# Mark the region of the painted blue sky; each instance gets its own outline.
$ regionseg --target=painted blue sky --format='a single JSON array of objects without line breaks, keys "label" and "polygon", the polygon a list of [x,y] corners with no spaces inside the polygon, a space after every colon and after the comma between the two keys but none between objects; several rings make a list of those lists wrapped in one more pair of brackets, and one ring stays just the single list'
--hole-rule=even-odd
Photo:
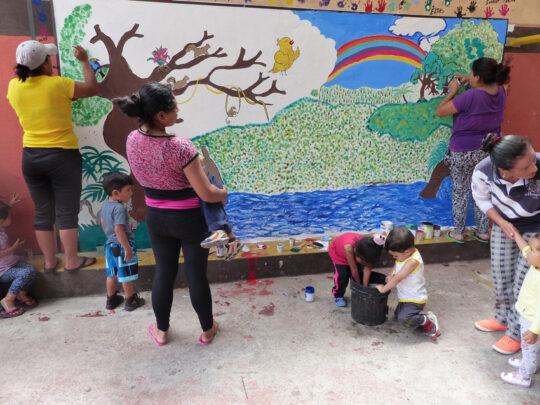
[{"label": "painted blue sky", "polygon": [[[307,20],[317,27],[324,36],[334,39],[336,43],[336,50],[345,43],[358,38],[374,35],[395,35],[388,30],[397,20],[404,17],[386,14],[366,14],[324,11],[293,11],[302,19]],[[401,62],[389,60],[382,61],[369,61],[361,63],[347,69],[325,86],[339,85],[346,88],[355,89],[360,87],[383,88],[389,86],[396,87],[408,81],[415,70],[414,66]],[[499,41],[504,44],[507,27],[507,20],[489,20],[499,36]],[[436,35],[442,36],[455,27],[462,20],[455,18],[444,18],[447,27]],[[418,32],[411,36],[406,37],[419,45],[422,34]],[[479,19],[470,19],[477,24],[482,20]]]}]

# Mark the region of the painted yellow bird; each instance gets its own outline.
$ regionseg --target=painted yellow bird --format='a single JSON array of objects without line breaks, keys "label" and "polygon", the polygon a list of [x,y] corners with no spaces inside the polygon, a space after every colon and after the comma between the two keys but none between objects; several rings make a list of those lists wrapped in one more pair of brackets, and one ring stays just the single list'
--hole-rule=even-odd
[{"label": "painted yellow bird", "polygon": [[293,50],[294,41],[288,37],[284,37],[276,41],[280,49],[275,53],[274,58],[275,62],[273,68],[268,72],[275,73],[281,72],[282,74],[286,74],[286,72],[292,65],[295,60],[299,57],[300,53],[299,48]]}]

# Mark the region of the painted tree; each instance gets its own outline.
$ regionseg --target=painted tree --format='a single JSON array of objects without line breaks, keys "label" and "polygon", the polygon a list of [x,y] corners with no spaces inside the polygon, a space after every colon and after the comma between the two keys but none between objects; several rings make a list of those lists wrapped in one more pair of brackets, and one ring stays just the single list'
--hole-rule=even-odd
[{"label": "painted tree", "polygon": [[[114,98],[129,95],[135,92],[144,84],[150,82],[162,82],[173,72],[186,72],[191,68],[207,61],[217,61],[228,56],[221,46],[213,52],[209,52],[207,42],[214,37],[205,30],[198,41],[187,43],[164,64],[155,67],[148,77],[139,77],[132,71],[128,62],[123,55],[125,44],[131,39],[144,37],[138,32],[139,24],[134,24],[132,28],[123,34],[116,44],[98,25],[94,26],[95,34],[89,41],[93,44],[101,41],[106,48],[110,62],[101,66],[107,74],[100,83],[98,95],[110,105],[110,100]],[[196,80],[188,80],[180,86],[174,86],[173,93],[177,96],[184,94],[190,88],[197,85],[205,85],[232,97],[238,97],[238,90],[221,83],[215,77],[221,73],[233,70],[258,69],[258,78],[252,83],[242,89],[244,97],[251,102],[269,105],[264,99],[273,94],[285,94],[285,91],[277,89],[276,80],[272,80],[268,86],[266,82],[270,77],[262,73],[268,71],[266,64],[258,60],[262,54],[260,50],[252,57],[246,58],[246,51],[242,46],[235,62],[221,65],[216,63],[213,67],[208,62],[204,65],[209,66],[206,75]],[[105,142],[113,150],[126,158],[125,146],[128,133],[138,126],[137,119],[128,117],[113,106],[105,121],[103,132]],[[91,12],[90,5],[76,7],[71,16],[66,19],[66,25],[75,36],[75,40],[81,40],[77,36],[84,35],[81,28],[87,22]],[[141,222],[144,218],[145,204],[142,188],[135,180],[132,217]],[[181,118],[176,122],[182,122]]]}]

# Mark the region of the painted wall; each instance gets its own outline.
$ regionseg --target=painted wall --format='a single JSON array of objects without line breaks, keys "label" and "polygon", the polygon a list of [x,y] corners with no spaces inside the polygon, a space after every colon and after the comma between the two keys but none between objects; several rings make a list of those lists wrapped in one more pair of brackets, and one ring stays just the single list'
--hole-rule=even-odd
[{"label": "painted wall", "polygon": [[[204,146],[219,168],[231,194],[227,210],[239,237],[260,238],[377,228],[382,219],[405,223],[427,220],[450,226],[451,220],[449,179],[439,185],[431,176],[446,148],[450,133],[449,120],[437,120],[433,113],[450,70],[431,82],[423,73],[441,63],[449,69],[453,59],[463,58],[451,70],[482,54],[501,58],[507,20],[420,19],[380,13],[365,14],[177,4],[136,1],[100,1],[54,0],[54,11],[62,74],[80,80],[82,74],[70,51],[73,41],[80,41],[102,66],[96,74],[101,82],[101,96],[74,104],[74,123],[86,164],[80,221],[81,248],[91,249],[104,238],[97,224],[100,204],[104,197],[98,181],[109,169],[130,170],[123,157],[125,137],[137,124],[114,111],[109,99],[131,93],[147,80],[174,81],[183,122],[172,129],[175,134],[191,138],[201,151]],[[9,106],[2,99],[0,109],[10,124],[10,149],[3,163],[2,190],[24,190],[17,231],[32,241],[30,201],[20,175],[20,129]],[[148,244],[143,218],[144,208],[140,194],[134,198],[132,215],[139,246]],[[384,12],[411,13],[424,2],[386,2]],[[2,36],[0,44],[5,55],[13,55],[20,38]],[[353,2],[322,2],[314,7],[355,11]],[[509,106],[523,99],[512,94],[523,91],[517,82],[510,87]],[[4,92],[12,65],[4,59],[1,72]],[[310,7],[310,2],[273,2],[277,6]],[[527,55],[514,60],[517,69],[527,69]],[[505,129],[511,131],[524,120],[505,120]],[[448,44],[458,44],[455,51],[462,56],[444,55]],[[455,16],[455,10],[446,5],[446,15]],[[382,52],[393,48],[394,54]],[[171,67],[165,72],[160,65]]]}]

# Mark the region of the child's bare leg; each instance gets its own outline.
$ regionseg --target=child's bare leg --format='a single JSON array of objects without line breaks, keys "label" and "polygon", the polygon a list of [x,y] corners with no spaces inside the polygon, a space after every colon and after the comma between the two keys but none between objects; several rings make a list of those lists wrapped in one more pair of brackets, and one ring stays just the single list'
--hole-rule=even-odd
[{"label": "child's bare leg", "polygon": [[128,299],[133,296],[134,292],[134,283],[132,282],[126,282],[122,283],[126,299]]},{"label": "child's bare leg", "polygon": [[113,297],[115,294],[117,290],[117,278],[115,277],[107,277],[106,284],[107,292],[107,296],[109,297]]}]

